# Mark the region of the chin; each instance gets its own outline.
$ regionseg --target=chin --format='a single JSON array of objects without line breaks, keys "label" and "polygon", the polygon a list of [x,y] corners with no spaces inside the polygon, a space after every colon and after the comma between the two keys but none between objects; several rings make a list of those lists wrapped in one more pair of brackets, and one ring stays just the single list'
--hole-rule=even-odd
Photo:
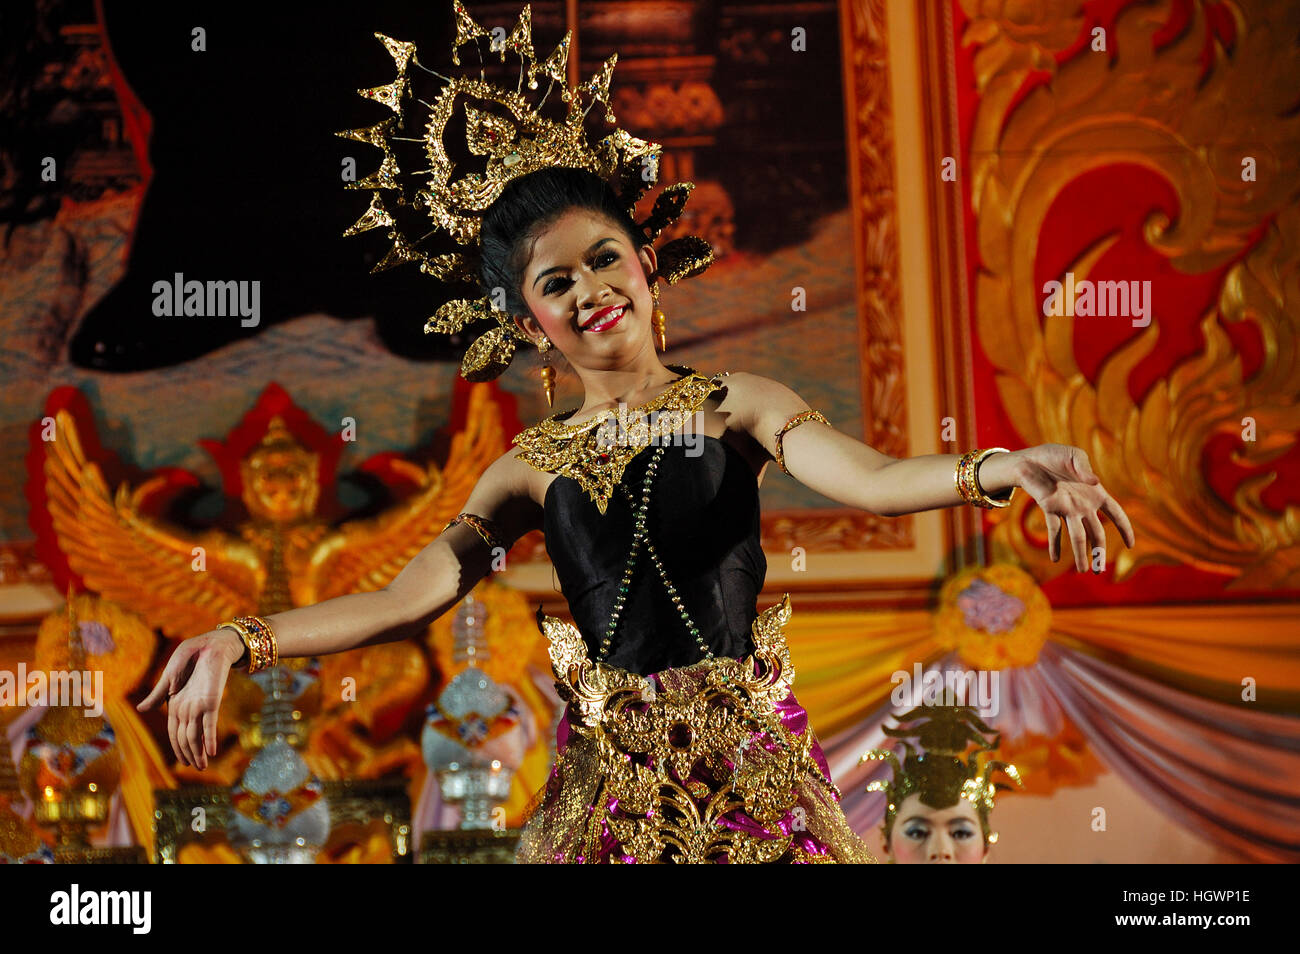
[{"label": "chin", "polygon": [[595,334],[588,333],[584,334],[582,343],[586,353],[604,359],[631,359],[641,351],[643,339],[647,346],[653,346],[649,338],[635,334],[635,329],[623,330],[620,325],[608,331]]}]

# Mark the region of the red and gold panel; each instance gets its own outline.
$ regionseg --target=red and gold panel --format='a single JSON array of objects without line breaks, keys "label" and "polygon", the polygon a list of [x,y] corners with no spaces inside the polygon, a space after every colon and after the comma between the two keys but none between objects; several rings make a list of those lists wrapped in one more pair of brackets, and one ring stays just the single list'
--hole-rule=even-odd
[{"label": "red and gold panel", "polygon": [[1093,580],[1047,560],[1042,512],[1026,497],[989,516],[993,558],[1024,564],[1056,605],[1228,601],[1297,596],[1300,531],[1300,407],[1297,403],[1297,233],[1300,228],[1296,96],[1300,10],[1287,2],[1077,2],[1073,0],[1028,4],[958,0],[946,10],[944,42],[949,44],[961,160],[960,186],[968,318],[973,334],[973,388],[980,446],[1057,442],[1084,447],[1104,484],[1122,503],[1137,529],[1138,547],[1129,552],[1108,523],[1108,572]]}]

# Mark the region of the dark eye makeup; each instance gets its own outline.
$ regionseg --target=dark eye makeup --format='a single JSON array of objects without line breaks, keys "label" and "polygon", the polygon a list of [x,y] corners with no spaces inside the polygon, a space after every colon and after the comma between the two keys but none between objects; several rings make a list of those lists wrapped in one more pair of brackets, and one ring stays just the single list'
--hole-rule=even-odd
[{"label": "dark eye makeup", "polygon": [[[903,834],[910,839],[923,840],[928,837],[930,829],[926,823],[917,821],[910,823],[903,828]],[[964,840],[974,837],[975,833],[973,826],[967,820],[962,820],[950,826],[950,835],[957,840]]]},{"label": "dark eye makeup", "polygon": [[[566,282],[571,284],[571,280],[563,278],[557,277],[547,281],[542,290],[542,295],[548,295],[568,287],[567,284],[561,287],[556,284],[558,282]],[[618,259],[618,253],[611,251],[603,251],[596,257],[595,261],[598,267],[603,267],[611,264]],[[608,255],[609,261],[602,262]]]}]

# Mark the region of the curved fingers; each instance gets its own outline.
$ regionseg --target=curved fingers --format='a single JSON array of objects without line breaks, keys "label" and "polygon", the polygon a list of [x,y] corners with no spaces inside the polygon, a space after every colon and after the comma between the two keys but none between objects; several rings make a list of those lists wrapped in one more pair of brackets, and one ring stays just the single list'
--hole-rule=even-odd
[{"label": "curved fingers", "polygon": [[1089,553],[1087,535],[1082,518],[1077,512],[1065,517],[1065,523],[1070,537],[1076,570],[1080,572],[1085,572],[1087,568],[1087,561]]},{"label": "curved fingers", "polygon": [[203,728],[205,744],[205,757],[215,757],[217,752],[217,743],[216,739],[217,729],[217,712],[215,708],[203,712]]},{"label": "curved fingers", "polygon": [[1101,506],[1101,510],[1109,516],[1111,520],[1119,530],[1127,547],[1132,548],[1135,544],[1135,534],[1131,522],[1122,507],[1114,498],[1107,494]]},{"label": "curved fingers", "polygon": [[203,717],[201,713],[196,713],[192,711],[189,716],[187,738],[190,753],[196,767],[202,769],[206,767],[206,757],[203,742]]},{"label": "curved fingers", "polygon": [[1060,554],[1060,546],[1062,522],[1061,516],[1045,511],[1044,515],[1048,542],[1048,557],[1053,562],[1058,562]]},{"label": "curved fingers", "polygon": [[1093,572],[1101,573],[1105,568],[1106,540],[1104,527],[1096,513],[1089,511],[1084,514],[1082,518],[1089,533],[1090,541],[1090,548],[1088,558],[1089,568],[1091,569],[1095,551],[1099,550],[1101,558],[1101,567]]},{"label": "curved fingers", "polygon": [[153,690],[137,706],[137,711],[146,711],[176,692],[177,677],[181,667],[181,649],[178,647],[166,664]]},{"label": "curved fingers", "polygon": [[180,728],[179,711],[180,703],[173,697],[168,703],[168,735],[174,753],[179,761],[183,764],[187,764],[180,740]]}]

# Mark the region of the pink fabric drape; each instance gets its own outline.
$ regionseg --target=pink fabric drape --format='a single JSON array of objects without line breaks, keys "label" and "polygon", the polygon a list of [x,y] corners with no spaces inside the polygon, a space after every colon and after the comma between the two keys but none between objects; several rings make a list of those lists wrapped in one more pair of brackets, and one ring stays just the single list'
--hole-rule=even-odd
[{"label": "pink fabric drape", "polygon": [[1077,652],[1049,645],[1037,664],[1061,706],[1084,733],[1098,756],[1153,804],[1190,829],[1258,861],[1300,863],[1300,718],[1257,711],[1245,702],[1234,705],[1205,700]]},{"label": "pink fabric drape", "polygon": [[[1078,727],[1099,759],[1164,813],[1200,836],[1260,862],[1300,862],[1300,715],[1260,712],[1246,702],[1233,705],[1207,700],[1068,648],[1048,643],[1034,666],[1002,671],[1000,710],[985,720],[1011,741],[1027,733],[1052,736],[1061,731],[1066,715]],[[880,825],[885,809],[884,794],[863,792],[869,781],[889,777],[891,769],[883,762],[857,763],[865,751],[893,742],[880,731],[883,724],[895,725],[896,708],[886,704],[858,725],[825,741],[833,777],[844,793],[843,807],[851,825],[861,834]],[[926,667],[926,671],[964,670],[955,653]]]}]

